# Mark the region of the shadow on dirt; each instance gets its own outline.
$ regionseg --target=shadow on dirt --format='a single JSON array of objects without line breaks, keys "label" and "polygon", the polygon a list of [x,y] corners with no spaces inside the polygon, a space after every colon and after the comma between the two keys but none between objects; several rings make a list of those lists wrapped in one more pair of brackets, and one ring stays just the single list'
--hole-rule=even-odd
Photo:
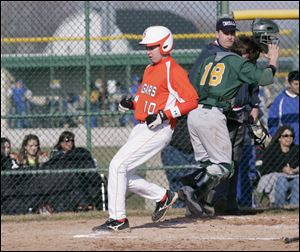
[{"label": "shadow on dirt", "polygon": [[[182,224],[189,223],[193,223],[204,222],[209,221],[213,219],[222,220],[224,220],[224,218],[219,216],[214,216],[216,217],[198,218],[184,217],[168,218],[164,221],[156,223],[147,223],[137,226],[131,227],[131,229],[148,228],[160,228],[158,229],[167,228],[174,228],[183,229],[187,227],[183,226],[182,225]],[[179,225],[181,226],[176,226]]]}]

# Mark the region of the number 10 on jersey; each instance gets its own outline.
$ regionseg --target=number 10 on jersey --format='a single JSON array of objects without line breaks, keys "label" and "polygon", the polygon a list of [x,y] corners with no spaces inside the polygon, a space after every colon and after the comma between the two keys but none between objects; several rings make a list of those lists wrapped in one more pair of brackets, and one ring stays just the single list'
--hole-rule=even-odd
[{"label": "number 10 on jersey", "polygon": [[145,101],[144,108],[144,112],[150,115],[150,114],[154,114],[155,112],[156,107],[156,103],[152,102]]}]

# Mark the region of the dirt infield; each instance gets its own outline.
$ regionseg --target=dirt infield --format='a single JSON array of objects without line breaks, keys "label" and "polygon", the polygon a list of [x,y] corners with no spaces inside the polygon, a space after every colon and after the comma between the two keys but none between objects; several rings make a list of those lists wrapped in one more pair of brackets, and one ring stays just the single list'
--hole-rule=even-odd
[{"label": "dirt infield", "polygon": [[260,251],[264,250],[283,251],[299,251],[299,241],[286,244],[282,241],[282,237],[299,237],[299,212],[267,213],[263,213],[254,215],[240,216],[219,216],[212,219],[197,219],[185,218],[183,213],[171,209],[168,214],[165,221],[157,224],[152,223],[150,217],[129,215],[129,219],[131,228],[131,232],[121,233],[92,233],[91,228],[102,223],[106,218],[97,216],[85,218],[79,216],[68,220],[55,218],[53,214],[46,219],[29,220],[9,220],[1,221],[1,251],[10,250],[24,251],[29,250],[38,251],[60,251],[66,251],[75,250],[79,251],[98,250],[129,250],[133,251],[154,250],[162,250],[166,251],[177,250],[190,250],[194,251],[201,250],[245,250]]}]

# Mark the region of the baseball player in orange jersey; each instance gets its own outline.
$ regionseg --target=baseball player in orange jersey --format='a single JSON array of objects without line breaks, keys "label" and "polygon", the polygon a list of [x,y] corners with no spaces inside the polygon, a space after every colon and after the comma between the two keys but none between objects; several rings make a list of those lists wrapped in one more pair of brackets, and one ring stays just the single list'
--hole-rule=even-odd
[{"label": "baseball player in orange jersey", "polygon": [[176,122],[175,118],[185,114],[198,106],[198,96],[195,90],[191,84],[185,71],[169,54],[173,48],[173,37],[171,32],[168,28],[161,26],[151,26],[145,30],[141,44],[146,46],[147,54],[152,63],[145,70],[142,82],[134,98],[135,99],[123,99],[119,105],[119,110],[124,112],[133,109],[135,118],[142,122],[134,127],[126,143],[117,153],[112,160],[109,167],[108,186],[108,204],[109,218],[104,224],[94,227],[92,231],[99,231],[106,230],[110,231],[129,230],[129,223],[126,217],[125,205],[127,188],[132,192],[142,197],[156,201],[156,207],[152,215],[153,222],[161,221],[164,217],[169,207],[175,202],[178,197],[177,193],[165,189],[134,174],[137,167],[153,157],[169,144]]}]

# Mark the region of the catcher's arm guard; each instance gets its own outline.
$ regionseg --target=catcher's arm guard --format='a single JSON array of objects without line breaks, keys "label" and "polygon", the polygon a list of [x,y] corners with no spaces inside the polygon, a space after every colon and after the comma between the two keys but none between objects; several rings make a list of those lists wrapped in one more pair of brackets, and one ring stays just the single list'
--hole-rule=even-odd
[{"label": "catcher's arm guard", "polygon": [[250,123],[248,124],[249,134],[254,140],[255,145],[261,146],[262,148],[266,148],[269,144],[271,140],[271,136],[269,135],[268,131],[265,127],[260,121],[258,118],[255,123],[253,120],[250,120]]}]

